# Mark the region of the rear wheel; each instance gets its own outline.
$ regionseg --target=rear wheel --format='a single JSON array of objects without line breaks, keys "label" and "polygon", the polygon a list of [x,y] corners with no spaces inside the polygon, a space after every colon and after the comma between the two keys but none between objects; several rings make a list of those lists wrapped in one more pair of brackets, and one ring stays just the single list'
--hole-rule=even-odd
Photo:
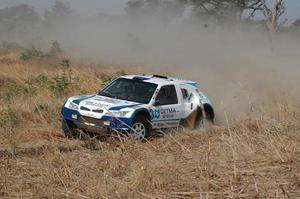
[{"label": "rear wheel", "polygon": [[130,132],[131,136],[136,140],[140,141],[143,140],[148,139],[151,135],[152,128],[150,123],[147,118],[142,115],[138,115],[134,120],[131,127]]},{"label": "rear wheel", "polygon": [[194,129],[195,127],[195,129],[203,127],[204,121],[204,119],[202,111],[199,107],[198,109],[195,121]]},{"label": "rear wheel", "polygon": [[215,114],[213,109],[210,105],[206,104],[203,105],[204,107],[206,117],[206,121],[207,120],[213,124],[214,124]]}]

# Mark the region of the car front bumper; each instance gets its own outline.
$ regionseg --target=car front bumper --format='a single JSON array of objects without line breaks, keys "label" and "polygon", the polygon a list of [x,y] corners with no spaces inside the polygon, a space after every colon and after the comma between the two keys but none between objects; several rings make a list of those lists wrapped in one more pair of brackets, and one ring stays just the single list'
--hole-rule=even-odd
[{"label": "car front bumper", "polygon": [[132,122],[133,121],[129,118],[114,117],[108,116],[105,115],[100,118],[95,118],[84,116],[78,112],[78,111],[67,108],[64,106],[61,111],[61,115],[63,119],[68,120],[73,122],[79,127],[87,130],[92,129],[101,129],[120,131],[129,130]]}]

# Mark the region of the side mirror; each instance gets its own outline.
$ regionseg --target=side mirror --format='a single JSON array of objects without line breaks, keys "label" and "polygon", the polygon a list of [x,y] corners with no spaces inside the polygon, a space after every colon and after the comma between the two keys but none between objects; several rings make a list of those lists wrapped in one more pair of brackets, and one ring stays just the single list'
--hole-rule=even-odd
[{"label": "side mirror", "polygon": [[160,103],[160,101],[156,99],[154,103],[154,106],[158,106]]}]

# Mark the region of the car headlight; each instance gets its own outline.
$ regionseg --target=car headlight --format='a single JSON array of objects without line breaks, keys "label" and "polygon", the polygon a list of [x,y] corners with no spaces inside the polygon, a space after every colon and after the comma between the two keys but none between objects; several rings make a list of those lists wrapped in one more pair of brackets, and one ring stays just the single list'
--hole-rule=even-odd
[{"label": "car headlight", "polygon": [[78,110],[78,105],[72,102],[70,102],[68,108],[75,110]]},{"label": "car headlight", "polygon": [[129,111],[119,111],[111,110],[110,112],[109,110],[109,115],[115,117],[125,117],[126,115],[127,114],[131,112]]}]

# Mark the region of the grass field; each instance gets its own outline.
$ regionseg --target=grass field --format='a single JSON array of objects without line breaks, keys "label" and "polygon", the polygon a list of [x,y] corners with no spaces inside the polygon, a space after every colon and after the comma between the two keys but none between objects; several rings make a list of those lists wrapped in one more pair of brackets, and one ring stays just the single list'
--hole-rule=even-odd
[{"label": "grass field", "polygon": [[[102,140],[93,138],[83,140],[70,140],[63,137],[60,128],[60,108],[67,96],[96,92],[110,77],[119,73],[121,68],[80,61],[71,62],[71,67],[63,69],[59,58],[22,61],[16,52],[1,51],[0,57],[0,198],[300,198],[300,111],[286,102],[278,102],[272,109],[263,110],[229,122],[224,122],[198,130],[189,130],[179,131],[171,130],[144,143],[136,142],[129,139],[121,140],[115,135]],[[133,73],[141,69],[131,67],[124,70],[128,73]],[[226,118],[227,113],[220,110],[218,114]]]}]

